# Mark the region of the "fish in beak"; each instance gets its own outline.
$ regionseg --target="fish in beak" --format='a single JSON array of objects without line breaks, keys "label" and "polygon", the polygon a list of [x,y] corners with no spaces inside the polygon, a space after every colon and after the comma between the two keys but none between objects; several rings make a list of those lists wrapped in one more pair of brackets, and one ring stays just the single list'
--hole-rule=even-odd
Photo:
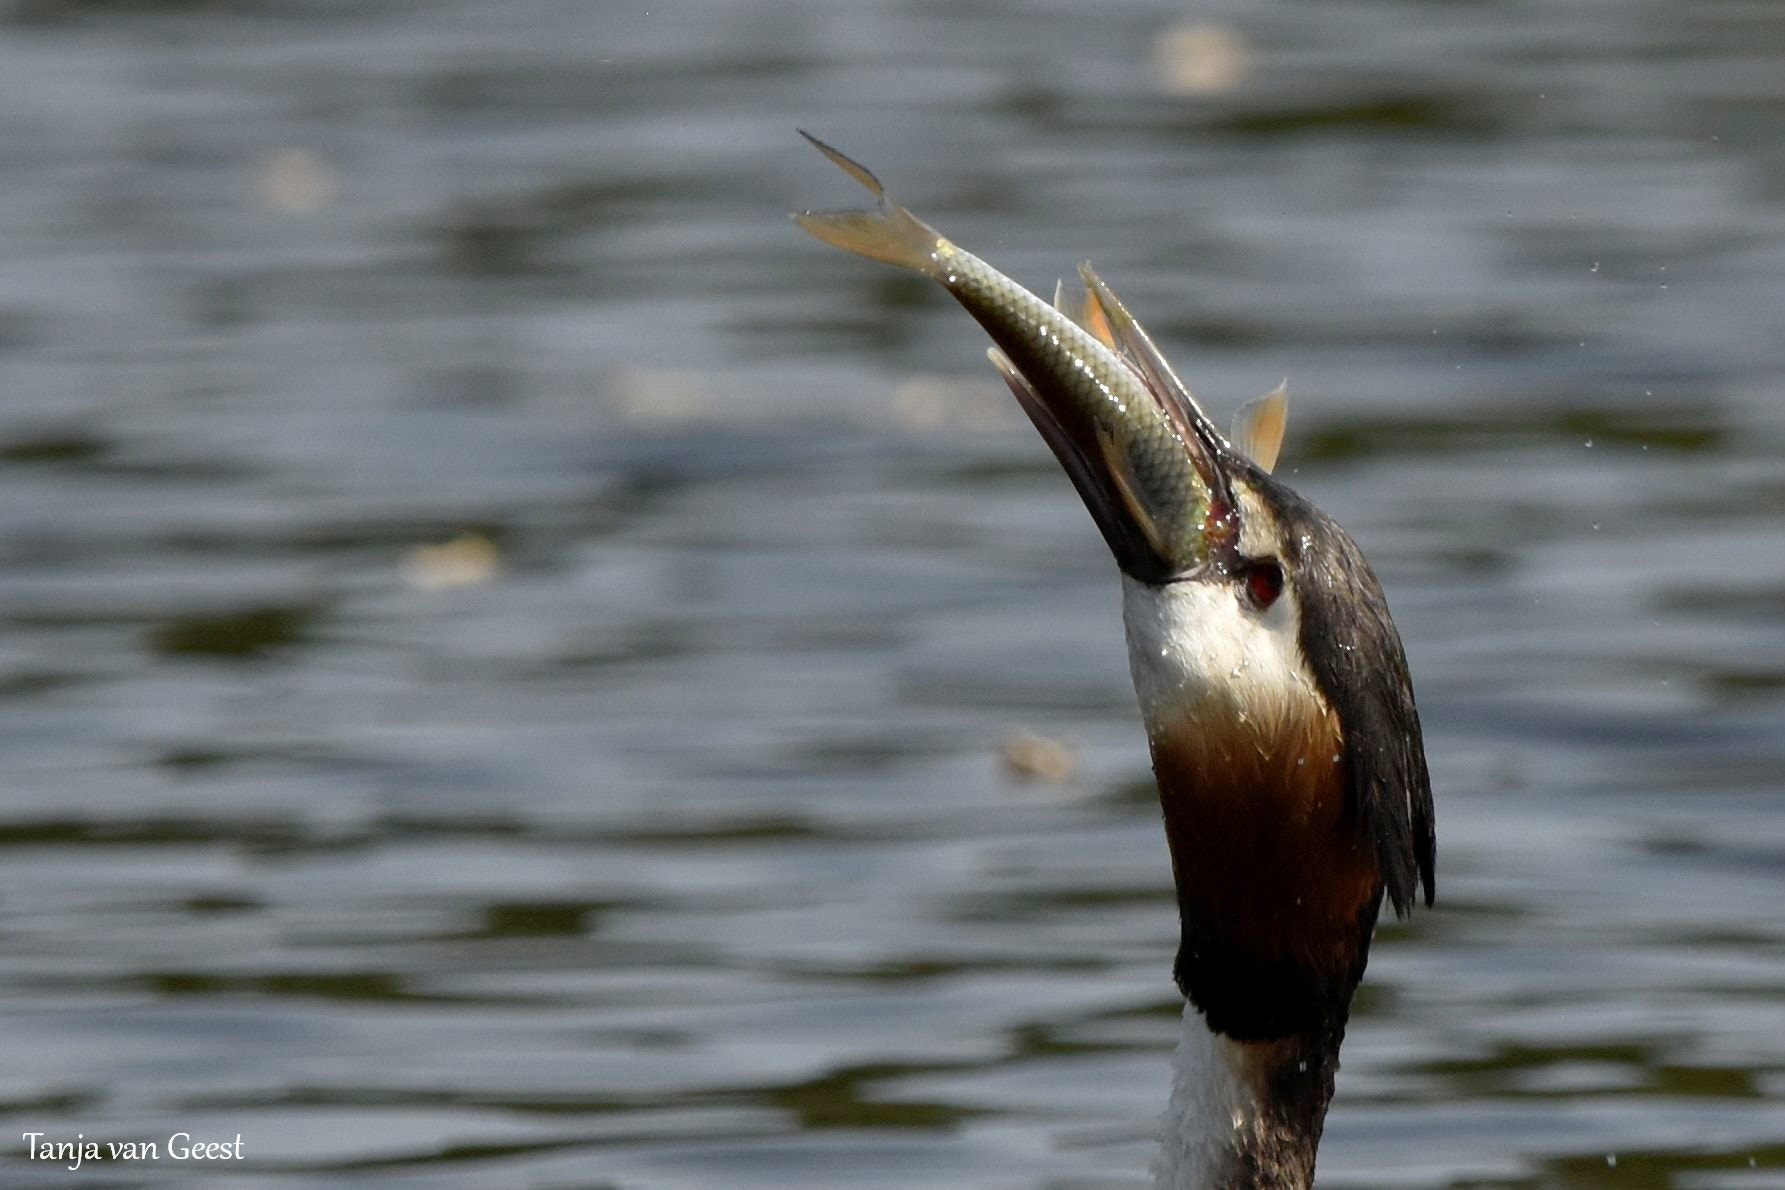
[{"label": "fish in beak", "polygon": [[989,333],[992,361],[1075,485],[1124,573],[1124,612],[1133,674],[1159,785],[1183,928],[1175,977],[1216,1034],[1253,1043],[1296,1035],[1337,1041],[1383,896],[1404,916],[1420,890],[1432,901],[1434,842],[1429,777],[1404,654],[1380,587],[1357,546],[1335,522],[1270,475],[1283,435],[1287,405],[1283,387],[1241,408],[1230,437],[1222,436],[1132,314],[1087,264],[1079,266],[1080,295],[1047,303],[893,203],[870,171],[808,135],[810,142],[876,197],[873,209],[796,213],[798,225],[827,243],[920,273],[942,285]]},{"label": "fish in beak", "polygon": [[[1333,520],[1270,475],[1285,429],[1283,388],[1242,407],[1230,437],[1223,438],[1126,307],[1088,266],[1079,266],[1080,294],[1046,303],[893,203],[868,170],[814,139],[812,143],[876,197],[874,209],[795,214],[801,227],[835,246],[915,271],[940,283],[990,334],[992,361],[1079,491],[1123,572],[1123,609],[1131,668],[1158,786],[1179,908],[1180,936],[1174,976],[1189,1005],[1175,1104],[1187,1117],[1162,1150],[1158,1186],[1308,1187],[1352,998],[1384,900],[1405,917],[1419,893],[1433,900],[1435,839],[1430,783],[1405,655],[1380,586],[1356,544]],[[1226,1069],[1209,1079],[1204,1060]]]},{"label": "fish in beak", "polygon": [[[889,198],[872,172],[807,134],[807,139],[877,199],[874,209],[799,213],[794,221],[821,240],[851,252],[911,270],[939,282],[985,329],[993,341],[991,360],[1074,484],[1124,573],[1145,583],[1164,583],[1227,564],[1238,536],[1237,508],[1227,475],[1233,448],[1218,432],[1142,328],[1088,264],[1079,266],[1083,294],[1070,304],[1059,291],[1052,305],[947,239]],[[1273,457],[1282,426],[1280,393],[1247,415],[1248,438]]]}]

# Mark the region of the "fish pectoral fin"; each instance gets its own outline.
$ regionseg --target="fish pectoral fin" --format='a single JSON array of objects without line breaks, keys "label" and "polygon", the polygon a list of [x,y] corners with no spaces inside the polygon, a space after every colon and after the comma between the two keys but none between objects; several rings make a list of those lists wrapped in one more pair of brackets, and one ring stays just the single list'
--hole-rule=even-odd
[{"label": "fish pectoral fin", "polygon": [[1278,457],[1286,428],[1287,393],[1285,380],[1269,393],[1245,403],[1236,411],[1232,425],[1231,444],[1266,473],[1272,472]]},{"label": "fish pectoral fin", "polygon": [[1188,388],[1177,376],[1145,330],[1087,262],[1080,265],[1078,270],[1087,290],[1087,330],[1093,320],[1101,322],[1110,343],[1137,372],[1153,395],[1187,440],[1193,435],[1197,424],[1207,424],[1208,420]]},{"label": "fish pectoral fin", "polygon": [[1072,298],[1068,298],[1063,281],[1057,280],[1052,303],[1053,307],[1112,351],[1120,352],[1109,325],[1095,299],[1095,295],[1087,289]]},{"label": "fish pectoral fin", "polygon": [[1164,538],[1155,519],[1141,501],[1131,482],[1133,469],[1126,451],[1104,427],[1100,425],[1096,427],[1097,444],[1105,465],[1107,477],[1132,522],[1157,557],[1168,557]]}]

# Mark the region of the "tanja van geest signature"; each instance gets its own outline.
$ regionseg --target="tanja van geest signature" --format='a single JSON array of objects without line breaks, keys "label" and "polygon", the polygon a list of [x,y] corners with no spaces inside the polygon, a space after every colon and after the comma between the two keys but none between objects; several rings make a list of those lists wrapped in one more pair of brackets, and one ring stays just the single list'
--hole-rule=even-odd
[{"label": "tanja van geest signature", "polygon": [[84,1162],[145,1160],[200,1161],[242,1160],[244,1156],[243,1134],[237,1133],[232,1140],[197,1140],[190,1133],[179,1131],[171,1134],[165,1141],[147,1140],[104,1141],[86,1138],[82,1132],[72,1139],[48,1139],[43,1132],[26,1132],[21,1134],[26,1146],[28,1159],[63,1163],[71,1171],[78,1171]]}]

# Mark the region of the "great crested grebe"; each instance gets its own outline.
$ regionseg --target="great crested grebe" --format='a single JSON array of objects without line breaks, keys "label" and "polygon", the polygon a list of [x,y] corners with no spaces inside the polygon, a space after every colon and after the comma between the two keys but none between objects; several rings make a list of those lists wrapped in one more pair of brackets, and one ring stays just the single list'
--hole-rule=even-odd
[{"label": "great crested grebe", "polygon": [[934,278],[981,323],[995,344],[990,358],[1076,487],[1119,564],[1130,662],[1156,776],[1179,906],[1180,940],[1173,974],[1187,1001],[1166,1128],[1154,1171],[1159,1190],[1293,1190],[1310,1186],[1353,992],[1362,975],[1383,895],[1404,918],[1419,894],[1432,904],[1435,838],[1429,778],[1405,655],[1378,582],[1355,543],[1336,523],[1270,475],[1282,437],[1285,404],[1282,389],[1241,409],[1231,441],[1219,433],[1143,330],[1089,266],[1080,266],[1083,299],[1049,305],[893,204],[868,170],[808,135],[810,141],[878,198],[874,210],[799,213],[794,219],[821,241]]}]

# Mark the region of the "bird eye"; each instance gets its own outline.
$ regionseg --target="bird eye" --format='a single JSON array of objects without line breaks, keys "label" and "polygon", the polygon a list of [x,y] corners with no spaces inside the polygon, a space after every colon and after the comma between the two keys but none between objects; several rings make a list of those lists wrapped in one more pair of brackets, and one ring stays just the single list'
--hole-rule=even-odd
[{"label": "bird eye", "polygon": [[1247,567],[1244,577],[1247,598],[1254,607],[1260,611],[1268,609],[1280,595],[1283,589],[1284,577],[1280,563],[1268,559],[1252,563]]}]

